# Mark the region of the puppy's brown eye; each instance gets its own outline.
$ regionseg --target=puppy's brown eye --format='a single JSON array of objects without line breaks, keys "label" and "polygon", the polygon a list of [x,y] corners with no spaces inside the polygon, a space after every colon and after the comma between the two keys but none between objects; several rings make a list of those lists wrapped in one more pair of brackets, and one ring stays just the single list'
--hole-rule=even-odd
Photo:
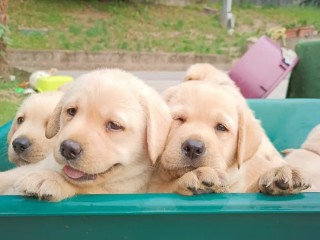
[{"label": "puppy's brown eye", "polygon": [[109,123],[108,121],[107,128],[108,130],[117,131],[125,129],[119,124],[115,122],[111,121]]},{"label": "puppy's brown eye", "polygon": [[67,109],[67,113],[71,116],[75,116],[77,112],[77,109],[72,107]]},{"label": "puppy's brown eye", "polygon": [[219,123],[219,124],[216,125],[215,129],[219,131],[223,131],[224,132],[229,130],[224,126],[224,125]]},{"label": "puppy's brown eye", "polygon": [[174,120],[180,122],[180,123],[184,123],[186,120],[186,118],[179,116],[177,116],[173,118]]},{"label": "puppy's brown eye", "polygon": [[24,122],[24,118],[22,117],[18,117],[17,120],[17,122],[19,125],[23,123]]}]

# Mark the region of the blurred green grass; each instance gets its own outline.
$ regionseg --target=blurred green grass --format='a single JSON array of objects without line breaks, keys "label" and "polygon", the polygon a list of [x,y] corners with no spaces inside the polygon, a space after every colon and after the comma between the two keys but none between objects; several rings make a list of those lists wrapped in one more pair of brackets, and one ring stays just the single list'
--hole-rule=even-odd
[{"label": "blurred green grass", "polygon": [[0,126],[11,120],[14,117],[17,110],[23,99],[27,96],[22,94],[16,93],[15,89],[20,86],[19,85],[19,84],[26,80],[27,75],[28,74],[24,72],[15,71],[11,72],[16,76],[16,80],[14,81],[9,81],[4,79],[0,80]]},{"label": "blurred green grass", "polygon": [[[13,41],[12,48],[41,50],[42,49],[58,49],[96,51],[110,50],[141,51],[152,52],[156,51],[169,52],[179,52],[241,55],[245,46],[247,38],[265,33],[268,28],[275,26],[286,26],[313,25],[320,31],[319,9],[310,7],[258,7],[251,5],[234,6],[233,11],[236,16],[236,27],[234,36],[229,36],[225,30],[220,27],[219,16],[215,14],[208,14],[203,10],[204,4],[196,4],[182,8],[140,3],[135,3],[128,1],[115,1],[101,2],[97,0],[89,0],[85,1],[73,0],[68,1],[32,0],[25,1],[15,0],[10,0],[9,9],[11,36]],[[220,3],[205,4],[220,13]],[[29,28],[30,32],[21,31],[21,28]],[[45,28],[46,32],[31,31]]]}]

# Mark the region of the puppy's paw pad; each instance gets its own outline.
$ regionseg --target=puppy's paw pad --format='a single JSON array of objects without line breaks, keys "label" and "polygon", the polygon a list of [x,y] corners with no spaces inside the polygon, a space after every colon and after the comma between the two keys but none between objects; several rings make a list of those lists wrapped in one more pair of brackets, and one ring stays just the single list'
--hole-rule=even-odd
[{"label": "puppy's paw pad", "polygon": [[200,188],[201,189],[206,193],[224,193],[229,191],[227,176],[223,171],[207,167],[202,167],[195,170],[197,171],[197,175],[201,183]]},{"label": "puppy's paw pad", "polygon": [[263,183],[263,184],[260,185],[262,186],[259,186],[260,193],[272,194],[273,192],[273,186],[270,184]]},{"label": "puppy's paw pad", "polygon": [[309,181],[305,179],[303,175],[299,170],[287,165],[281,167],[272,169],[268,171],[260,177],[259,182],[259,188],[260,192],[267,194],[274,195],[280,195],[293,194],[298,193],[310,187]]},{"label": "puppy's paw pad", "polygon": [[37,196],[40,185],[41,187],[42,180],[38,176],[34,174],[31,174],[26,176],[21,179],[15,184],[15,188],[19,190],[18,191],[25,195],[30,196]]},{"label": "puppy's paw pad", "polygon": [[190,187],[192,186],[187,186],[187,189],[191,191],[191,192],[195,192],[197,190],[194,186]]},{"label": "puppy's paw pad", "polygon": [[48,180],[43,181],[43,182],[39,190],[39,197],[41,200],[54,201],[59,201],[63,199],[62,192],[63,192],[62,189],[61,184],[55,180],[48,179]]},{"label": "puppy's paw pad", "polygon": [[53,176],[45,174],[34,173],[26,176],[16,183],[15,187],[18,191],[24,195],[28,196],[37,197],[41,200],[56,201],[63,200],[61,199],[65,198],[62,194],[62,183],[59,183]]},{"label": "puppy's paw pad", "polygon": [[283,179],[278,179],[280,180],[277,180],[276,179],[275,184],[279,189],[284,190],[288,190],[290,186],[288,182],[284,182],[286,181]]},{"label": "puppy's paw pad", "polygon": [[303,174],[297,169],[292,168],[292,177],[293,187],[293,191],[298,192],[300,192],[307,189],[311,187],[311,184],[307,178],[305,178]]},{"label": "puppy's paw pad", "polygon": [[40,200],[53,201],[54,197],[53,195],[49,194],[44,194],[46,195],[41,195],[39,196]]},{"label": "puppy's paw pad", "polygon": [[37,197],[37,193],[33,192],[23,191],[21,193],[26,196],[31,197]]},{"label": "puppy's paw pad", "polygon": [[175,191],[176,192],[183,195],[190,195],[197,194],[197,192],[199,189],[200,184],[198,179],[196,175],[192,172],[189,172],[185,174],[179,179],[178,178],[177,185]]},{"label": "puppy's paw pad", "polygon": [[203,182],[202,180],[202,185],[204,185],[206,187],[213,187],[214,186],[214,182],[205,180]]},{"label": "puppy's paw pad", "polygon": [[229,191],[227,176],[223,171],[218,170],[208,167],[201,167],[193,171],[187,173],[181,177],[178,181],[178,187],[176,191],[177,192],[184,195],[196,195],[208,193],[224,193]]}]

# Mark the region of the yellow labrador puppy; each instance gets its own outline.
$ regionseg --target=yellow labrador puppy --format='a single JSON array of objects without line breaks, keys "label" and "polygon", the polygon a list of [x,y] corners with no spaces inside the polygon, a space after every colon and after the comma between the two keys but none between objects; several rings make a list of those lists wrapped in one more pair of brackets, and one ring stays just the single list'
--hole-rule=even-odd
[{"label": "yellow labrador puppy", "polygon": [[115,69],[105,69],[91,72],[82,76],[75,81],[58,104],[47,126],[46,135],[49,139],[56,136],[53,155],[39,164],[24,167],[0,174],[0,192],[7,190],[3,187],[7,180],[14,177],[19,178],[15,186],[15,190],[27,195],[33,195],[43,199],[58,201],[76,194],[129,193],[145,192],[151,174],[152,166],[163,150],[171,122],[171,118],[169,110],[166,104],[156,92],[131,74]]},{"label": "yellow labrador puppy", "polygon": [[309,183],[299,171],[286,163],[269,140],[260,124],[237,89],[233,87],[219,87],[220,83],[209,81],[187,81],[169,89],[164,93],[164,97],[171,110],[173,121],[164,152],[157,163],[149,188],[149,192],[174,192],[187,195],[212,192],[220,193],[225,192],[261,192],[274,195],[297,193],[309,187]]},{"label": "yellow labrador puppy", "polygon": [[233,80],[229,78],[229,76],[224,72],[216,68],[212,65],[208,63],[198,63],[191,65],[187,70],[184,79],[184,81],[190,81],[197,80],[206,81],[210,81],[210,82],[220,86],[227,86],[231,87],[235,89],[239,89],[238,88]]},{"label": "yellow labrador puppy", "polygon": [[62,97],[63,92],[55,91],[56,92],[39,93],[33,94],[24,100],[22,104],[19,108],[13,121],[13,123],[7,137],[9,146],[8,149],[8,157],[11,162],[19,166],[31,163],[35,163],[46,158],[52,150],[53,144],[53,138],[48,140],[45,136],[45,129],[51,115],[55,107]]},{"label": "yellow labrador puppy", "polygon": [[286,155],[285,160],[293,166],[300,168],[304,174],[309,177],[312,185],[311,188],[306,190],[308,192],[320,192],[320,125],[318,125],[312,129],[304,143],[302,144],[300,149],[290,149],[283,151]]}]

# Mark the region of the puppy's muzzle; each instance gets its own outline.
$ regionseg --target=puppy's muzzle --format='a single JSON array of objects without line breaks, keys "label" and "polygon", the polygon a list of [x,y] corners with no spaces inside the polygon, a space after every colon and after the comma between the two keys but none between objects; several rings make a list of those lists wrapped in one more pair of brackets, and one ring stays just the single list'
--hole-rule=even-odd
[{"label": "puppy's muzzle", "polygon": [[66,160],[74,160],[78,159],[82,151],[81,145],[77,142],[72,140],[65,140],[61,143],[60,148],[60,152],[63,157],[65,157]]},{"label": "puppy's muzzle", "polygon": [[14,150],[17,154],[21,154],[28,149],[31,145],[31,143],[28,138],[23,137],[19,137],[15,139],[12,143],[12,144]]},{"label": "puppy's muzzle", "polygon": [[184,156],[191,160],[194,160],[202,156],[205,152],[205,145],[202,141],[190,139],[188,139],[181,145],[181,149]]}]

